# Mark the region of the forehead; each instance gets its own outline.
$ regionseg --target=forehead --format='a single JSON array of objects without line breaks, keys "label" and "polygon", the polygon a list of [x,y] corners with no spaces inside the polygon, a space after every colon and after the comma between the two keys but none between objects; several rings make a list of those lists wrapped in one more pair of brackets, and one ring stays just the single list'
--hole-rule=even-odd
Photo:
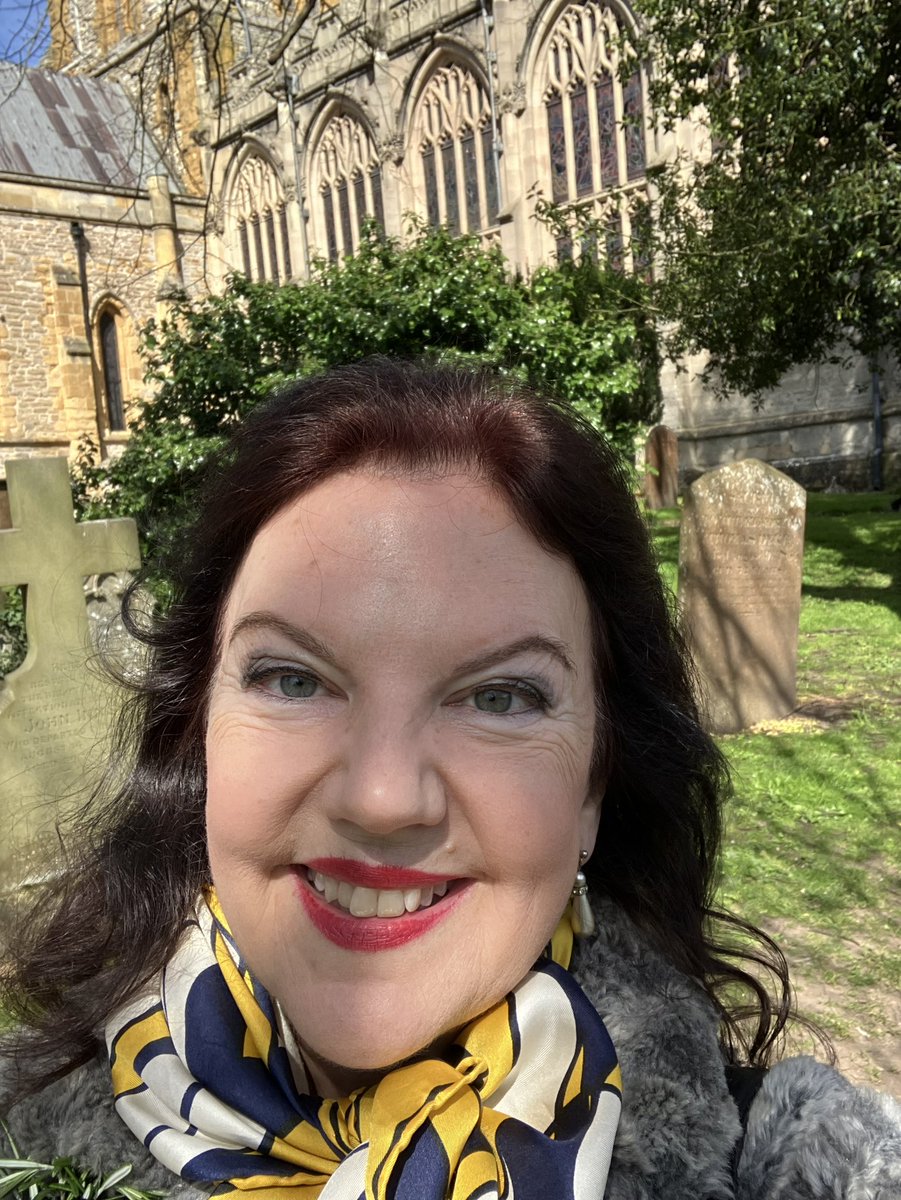
[{"label": "forehead", "polygon": [[361,470],[334,475],[285,507],[257,533],[236,578],[225,612],[226,628],[249,611],[272,611],[288,620],[313,622],[321,633],[363,639],[369,636],[434,640],[436,628],[444,640],[488,640],[511,632],[553,632],[570,640],[587,635],[589,616],[584,587],[569,560],[547,552],[519,522],[505,498],[487,483],[467,473],[435,479],[416,479]]}]

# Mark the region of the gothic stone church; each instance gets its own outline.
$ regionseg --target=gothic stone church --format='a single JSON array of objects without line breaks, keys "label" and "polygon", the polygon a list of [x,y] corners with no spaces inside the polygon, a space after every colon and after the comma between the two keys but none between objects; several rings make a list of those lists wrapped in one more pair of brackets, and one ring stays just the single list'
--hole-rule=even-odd
[{"label": "gothic stone church", "polygon": [[[366,217],[399,235],[409,212],[501,246],[510,263],[525,271],[565,249],[534,216],[536,198],[589,203],[606,228],[606,253],[625,271],[647,268],[632,258],[633,226],[642,210],[648,164],[677,152],[704,153],[703,132],[690,124],[664,136],[650,119],[643,71],[617,71],[617,33],[635,19],[625,4],[578,0],[209,0],[170,25],[164,0],[50,0],[51,48],[40,70],[0,64],[0,456],[71,453],[85,432],[109,451],[124,439],[128,408],[142,388],[136,331],[152,316],[162,315],[174,287],[196,293],[221,288],[230,270],[277,282],[305,277],[315,257],[337,259],[356,250]],[[723,407],[704,392],[694,371],[664,373],[664,420],[679,432],[681,465],[690,474],[752,454],[785,468],[806,484],[867,483],[872,439],[866,365],[797,369],[761,412],[742,399]],[[901,458],[898,379],[885,380],[888,460]]]}]

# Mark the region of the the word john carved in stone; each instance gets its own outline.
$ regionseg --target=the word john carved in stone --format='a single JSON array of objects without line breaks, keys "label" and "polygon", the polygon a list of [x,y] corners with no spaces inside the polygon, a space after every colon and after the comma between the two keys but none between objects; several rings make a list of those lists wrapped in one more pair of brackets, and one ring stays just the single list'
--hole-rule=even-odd
[{"label": "the word john carved in stone", "polygon": [[0,531],[0,587],[25,585],[25,620],[28,649],[24,662],[0,684],[0,826],[5,834],[0,842],[0,881],[8,883],[25,878],[37,863],[37,856],[50,839],[62,807],[82,796],[100,762],[109,729],[121,698],[113,683],[90,665],[92,657],[84,589],[85,577],[121,570],[136,570],[140,564],[135,522],[123,519],[76,523],[65,458],[29,458],[6,462],[12,528]]},{"label": "the word john carved in stone", "polygon": [[751,459],[716,469],[698,479],[687,490],[681,526],[679,565],[679,600],[686,631],[703,686],[707,724],[714,732],[733,732],[764,720],[782,718],[796,707],[796,674],[806,499],[805,490],[774,467]]}]

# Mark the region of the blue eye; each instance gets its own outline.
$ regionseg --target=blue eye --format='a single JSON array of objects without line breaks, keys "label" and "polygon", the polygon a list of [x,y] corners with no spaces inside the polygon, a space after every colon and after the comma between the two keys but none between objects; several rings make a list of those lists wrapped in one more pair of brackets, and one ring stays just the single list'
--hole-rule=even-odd
[{"label": "blue eye", "polygon": [[294,674],[280,674],[271,681],[276,683],[281,694],[290,699],[307,699],[314,695],[319,685],[318,681],[312,677]]},{"label": "blue eye", "polygon": [[548,702],[545,695],[530,683],[521,680],[485,685],[474,689],[470,694],[472,705],[482,713],[498,715],[516,715],[548,708]]},{"label": "blue eye", "polygon": [[488,713],[503,714],[509,712],[513,704],[514,697],[511,691],[498,688],[485,688],[474,692],[475,707],[484,712]]},{"label": "blue eye", "polygon": [[286,665],[274,665],[264,662],[252,666],[243,674],[243,686],[267,694],[276,699],[295,700],[308,700],[318,695],[323,685],[321,681],[315,674],[303,672]]}]

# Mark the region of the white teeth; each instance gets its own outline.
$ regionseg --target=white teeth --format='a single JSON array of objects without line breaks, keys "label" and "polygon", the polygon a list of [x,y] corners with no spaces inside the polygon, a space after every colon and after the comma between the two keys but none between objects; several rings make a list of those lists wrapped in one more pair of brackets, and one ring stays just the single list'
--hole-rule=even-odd
[{"label": "white teeth", "polygon": [[404,895],[402,891],[382,891],[378,893],[377,912],[378,917],[396,917],[401,915],[405,912]]},{"label": "white teeth", "polygon": [[357,917],[371,917],[377,915],[378,903],[378,892],[373,889],[357,887],[353,889],[353,893],[349,907],[351,914]]},{"label": "white teeth", "polygon": [[388,918],[401,916],[429,906],[446,895],[449,885],[447,881],[421,888],[382,890],[355,886],[346,882],[337,880],[321,872],[307,869],[307,875],[312,885],[328,903],[335,903],[341,908],[360,918],[379,916]]},{"label": "white teeth", "polygon": [[324,896],[327,902],[332,903],[337,899],[339,891],[339,885],[338,881],[325,875]]}]

